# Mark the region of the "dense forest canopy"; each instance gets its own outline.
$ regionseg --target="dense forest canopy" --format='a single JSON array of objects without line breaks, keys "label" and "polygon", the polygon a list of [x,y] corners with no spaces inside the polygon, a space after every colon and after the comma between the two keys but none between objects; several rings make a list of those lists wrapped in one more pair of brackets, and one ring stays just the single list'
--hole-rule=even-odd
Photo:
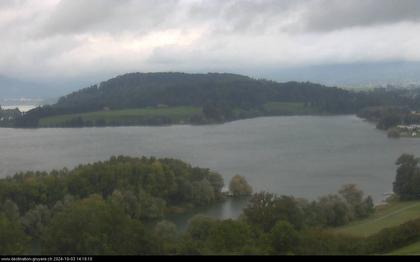
[{"label": "dense forest canopy", "polygon": [[122,75],[99,84],[73,93],[60,99],[54,107],[59,108],[72,108],[77,107],[85,111],[101,110],[104,106],[113,109],[145,107],[158,105],[177,106],[181,105],[202,106],[208,103],[215,103],[232,107],[248,108],[270,101],[309,101],[314,98],[309,94],[315,94],[321,90],[329,92],[333,96],[336,92],[345,97],[346,91],[340,91],[333,89],[323,90],[323,86],[315,84],[291,82],[282,84],[265,80],[257,80],[244,76],[232,74],[211,73],[207,74],[161,73],[131,73]]},{"label": "dense forest canopy", "polygon": [[[420,234],[420,220],[406,222],[393,228],[387,228],[367,237],[334,233],[332,229],[370,216],[375,212],[372,199],[354,185],[345,185],[335,194],[326,195],[311,201],[290,196],[259,192],[253,194],[238,220],[220,220],[199,215],[192,217],[185,232],[179,232],[175,224],[165,219],[165,214],[196,206],[206,206],[229,197],[221,192],[224,182],[220,175],[207,169],[194,167],[176,159],[137,158],[118,156],[107,161],[79,166],[71,170],[65,169],[48,172],[30,172],[22,173],[0,180],[0,255],[36,254],[57,255],[116,255],[167,254],[200,255],[241,254],[296,254],[300,255],[315,254],[375,254],[384,253],[418,241]],[[398,167],[394,190],[401,199],[420,198],[416,191],[412,192],[410,185],[418,186],[418,159],[410,155],[402,155],[397,162]],[[248,193],[252,190],[244,178],[238,175],[229,183],[233,190],[231,195]]]},{"label": "dense forest canopy", "polygon": [[[72,170],[65,169],[48,172],[35,172],[19,173],[12,177],[0,180],[0,202],[10,199],[18,205],[21,212],[25,212],[39,204],[51,207],[68,195],[79,198],[83,198],[92,194],[98,194],[105,198],[114,194],[123,197],[141,198],[149,206],[157,205],[151,209],[159,209],[159,214],[171,207],[199,206],[208,204],[220,200],[222,196],[221,191],[224,185],[223,178],[219,174],[207,169],[193,167],[181,161],[172,159],[134,158],[119,156],[121,157],[113,157],[108,161],[79,166]],[[142,213],[150,215],[150,212],[138,211]]]},{"label": "dense forest canopy", "polygon": [[[399,90],[378,90],[366,92],[358,92],[306,82],[288,82],[282,83],[261,79],[255,79],[241,75],[222,73],[194,74],[177,73],[128,73],[80,90],[60,98],[56,104],[37,108],[27,113],[16,121],[16,126],[37,126],[40,118],[68,114],[139,108],[157,108],[187,106],[199,108],[203,111],[201,116],[195,115],[184,122],[199,123],[211,121],[221,122],[231,120],[264,115],[304,114],[341,114],[356,113],[363,108],[375,106],[391,106],[400,105],[414,107],[417,103],[416,99]],[[76,117],[69,122],[68,126],[88,125],[81,119]],[[151,124],[172,123],[167,118],[160,121],[140,121],[139,124]],[[290,108],[273,108],[273,102],[284,103]],[[106,121],[98,121],[89,125],[106,125]],[[293,103],[302,107],[298,110],[292,107]]]}]

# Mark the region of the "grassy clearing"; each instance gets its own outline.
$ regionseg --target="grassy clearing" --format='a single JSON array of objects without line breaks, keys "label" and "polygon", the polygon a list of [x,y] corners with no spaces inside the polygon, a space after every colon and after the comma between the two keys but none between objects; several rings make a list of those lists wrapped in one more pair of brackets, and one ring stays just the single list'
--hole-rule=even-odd
[{"label": "grassy clearing", "polygon": [[317,108],[311,107],[306,107],[304,103],[280,102],[270,102],[263,105],[264,110],[269,114],[282,115],[298,115],[313,114],[318,112]]},{"label": "grassy clearing", "polygon": [[153,118],[164,117],[171,119],[175,123],[179,123],[189,121],[190,118],[194,116],[198,116],[202,114],[201,108],[195,107],[165,107],[161,108],[152,108],[130,109],[119,110],[103,111],[92,112],[76,114],[70,114],[41,118],[39,122],[39,127],[60,126],[73,119],[80,117],[84,121],[90,121],[94,123],[95,121],[104,120],[106,124],[110,124],[114,122],[123,123],[133,123]]},{"label": "grassy clearing", "polygon": [[417,243],[412,244],[394,251],[388,254],[389,255],[420,255],[420,242],[415,242]]},{"label": "grassy clearing", "polygon": [[420,217],[420,201],[408,201],[404,202],[392,202],[385,206],[378,206],[374,214],[369,218],[353,222],[345,226],[335,229],[334,228],[334,232],[366,237],[376,233],[385,228],[397,226],[406,222]]}]

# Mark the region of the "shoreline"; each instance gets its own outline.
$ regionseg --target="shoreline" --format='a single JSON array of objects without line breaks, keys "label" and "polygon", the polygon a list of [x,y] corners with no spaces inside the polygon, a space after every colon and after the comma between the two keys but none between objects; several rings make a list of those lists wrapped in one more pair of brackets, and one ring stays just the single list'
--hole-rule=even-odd
[{"label": "shoreline", "polygon": [[234,122],[245,120],[256,119],[260,118],[281,117],[302,117],[306,116],[319,117],[324,117],[347,116],[354,116],[360,119],[366,120],[367,122],[374,123],[366,119],[358,116],[354,113],[344,114],[329,114],[304,114],[272,115],[264,115],[253,117],[245,118],[241,118],[225,121],[212,121],[204,123],[191,123],[187,122],[179,123],[166,124],[156,125],[142,125],[137,124],[129,125],[131,124],[111,125],[93,125],[71,126],[47,126],[25,127],[17,127],[12,125],[2,126],[0,124],[0,128],[19,129],[65,129],[88,128],[101,128],[124,127],[161,127],[184,126],[210,126],[221,125]]}]

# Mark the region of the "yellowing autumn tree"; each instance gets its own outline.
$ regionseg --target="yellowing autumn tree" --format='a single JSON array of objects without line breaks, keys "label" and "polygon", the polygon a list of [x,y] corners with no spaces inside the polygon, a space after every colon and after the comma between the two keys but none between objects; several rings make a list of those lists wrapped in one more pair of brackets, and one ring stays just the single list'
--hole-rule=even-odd
[{"label": "yellowing autumn tree", "polygon": [[253,190],[252,189],[252,188],[248,183],[245,178],[239,175],[235,175],[231,180],[229,185],[229,189],[233,196],[244,196],[251,195]]}]

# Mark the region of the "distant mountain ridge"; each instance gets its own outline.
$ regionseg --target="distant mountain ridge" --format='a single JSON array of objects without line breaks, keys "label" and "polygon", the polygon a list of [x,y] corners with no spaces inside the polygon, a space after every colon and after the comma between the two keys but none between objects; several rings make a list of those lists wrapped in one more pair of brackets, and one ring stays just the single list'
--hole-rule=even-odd
[{"label": "distant mountain ridge", "polygon": [[4,99],[7,98],[20,98],[25,96],[28,97],[37,97],[37,84],[19,80],[8,77],[2,76],[0,74],[0,89],[1,95],[0,97]]},{"label": "distant mountain ridge", "polygon": [[[363,89],[381,86],[391,85],[405,87],[412,85],[420,86],[420,62],[412,61],[379,61],[377,62],[368,62],[333,64],[304,65],[293,67],[279,67],[275,66],[243,69],[239,73],[282,82],[293,80],[301,82],[307,81],[324,84],[323,85]],[[99,83],[101,79],[107,79],[116,74],[115,72],[97,72],[69,78],[58,75],[51,79],[24,80],[17,77],[9,77],[4,75],[0,75],[0,99],[9,98],[49,98],[58,97],[78,89],[77,87],[87,86],[93,83]]]},{"label": "distant mountain ridge", "polygon": [[260,74],[279,81],[287,81],[291,79],[298,81],[309,81],[332,86],[356,88],[363,89],[382,86],[392,85],[402,87],[407,87],[411,85],[416,85],[420,86],[420,62],[410,61],[383,61],[379,62],[367,62],[332,64],[309,65],[286,68],[266,68]]},{"label": "distant mountain ridge", "polygon": [[87,83],[91,83],[92,79],[96,79],[96,77],[91,78],[87,79],[71,80],[34,80],[21,80],[16,78],[0,75],[0,100],[8,100],[12,99],[15,100],[23,98],[31,99],[35,99],[50,100],[61,96],[75,89],[75,86],[83,86]]}]

